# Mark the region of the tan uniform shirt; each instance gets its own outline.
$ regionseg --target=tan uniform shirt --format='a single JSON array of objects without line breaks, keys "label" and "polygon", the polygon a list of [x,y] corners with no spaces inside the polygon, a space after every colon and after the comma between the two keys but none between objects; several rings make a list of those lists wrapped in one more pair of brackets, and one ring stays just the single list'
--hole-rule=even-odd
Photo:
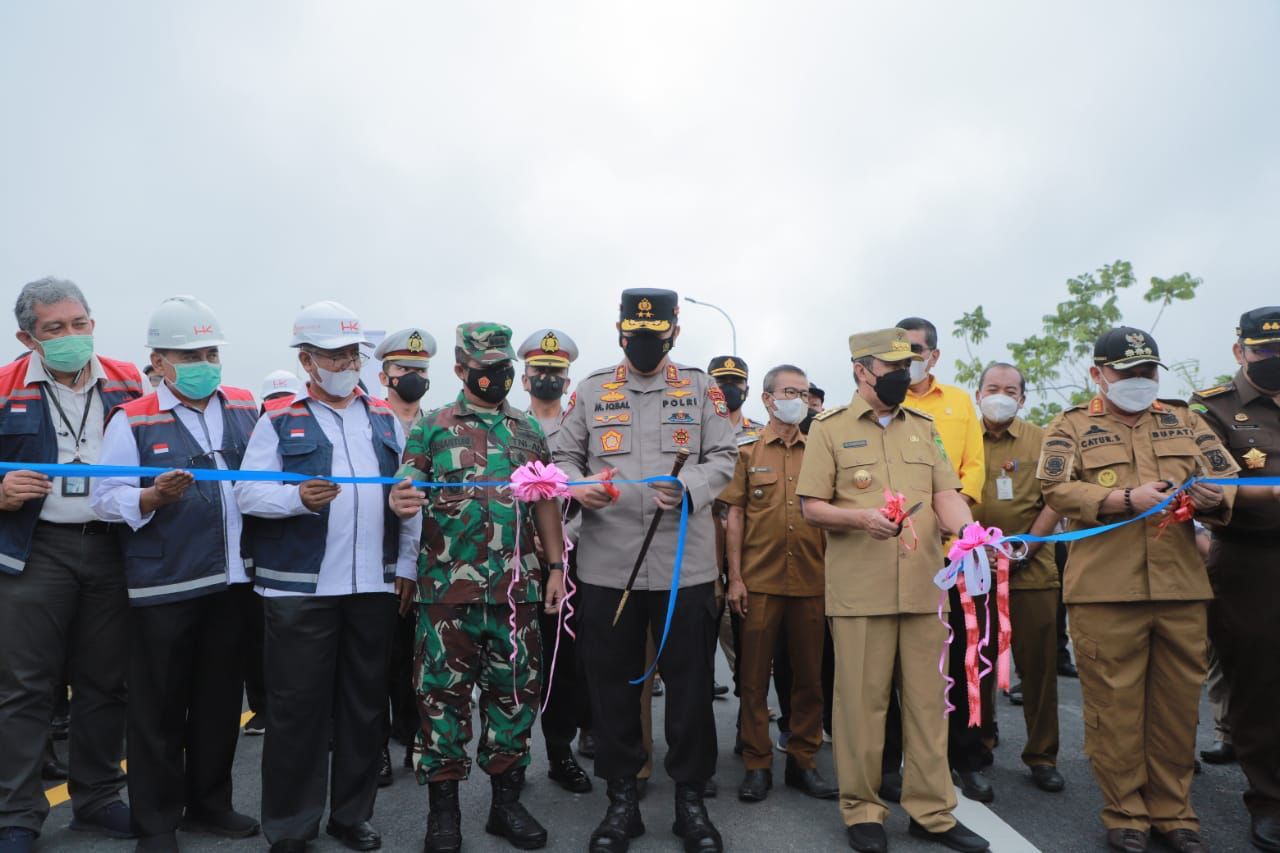
[{"label": "tan uniform shirt", "polygon": [[[1240,478],[1280,476],[1280,407],[1274,399],[1257,391],[1240,372],[1231,383],[1196,393],[1192,398],[1191,409],[1200,415],[1221,440],[1240,469]],[[1280,502],[1273,501],[1238,500],[1232,509],[1230,524],[1224,529],[1214,531],[1225,538],[1260,536],[1274,539],[1280,531]]]},{"label": "tan uniform shirt", "polygon": [[[1239,469],[1208,425],[1179,401],[1158,401],[1131,427],[1109,412],[1100,396],[1085,407],[1075,407],[1059,415],[1047,429],[1037,471],[1048,504],[1068,519],[1071,531],[1122,520],[1128,516],[1099,517],[1100,506],[1112,491],[1164,479],[1179,485],[1195,474],[1231,477]],[[1204,565],[1195,548],[1193,524],[1172,522],[1157,540],[1161,518],[1155,517],[1071,543],[1064,581],[1064,600],[1068,603],[1096,603],[1171,600],[1208,600],[1212,595]],[[1229,518],[1235,489],[1227,487],[1225,505],[1204,520],[1225,523]]]},{"label": "tan uniform shirt", "polygon": [[900,539],[876,540],[864,531],[829,531],[826,552],[826,611],[829,616],[866,616],[935,612],[940,592],[932,583],[944,560],[938,524],[930,505],[935,492],[961,489],[961,483],[942,449],[941,439],[928,416],[903,407],[895,410],[885,427],[880,424],[867,401],[856,395],[849,406],[830,409],[817,416],[811,427],[796,494],[828,501],[838,508],[877,509],[884,506],[886,487],[905,496],[906,509],[921,501],[926,505],[912,519],[919,541],[916,551],[905,550]]},{"label": "tan uniform shirt", "polygon": [[757,440],[739,445],[739,454],[733,478],[719,498],[725,503],[744,510],[741,570],[744,583],[749,592],[783,596],[819,596],[824,594],[824,538],[822,530],[811,525],[803,518],[796,489],[807,438],[801,433],[789,448],[771,426],[766,426]]},{"label": "tan uniform shirt", "polygon": [[[612,466],[618,480],[670,475],[678,451],[683,447],[692,452],[680,476],[692,500],[680,586],[712,582],[717,576],[711,503],[731,478],[737,451],[722,392],[708,375],[699,369],[671,364],[653,376],[639,376],[623,364],[593,372],[578,386],[552,444],[554,462],[576,480]],[[577,563],[580,579],[592,585],[624,589],[655,509],[654,491],[644,486],[622,485],[618,502],[596,511],[583,508]],[[665,512],[636,580],[636,589],[661,590],[670,589],[680,513],[678,509]]]},{"label": "tan uniform shirt", "polygon": [[[1042,427],[1016,417],[1002,434],[997,435],[983,427],[983,435],[986,475],[980,504],[973,508],[975,519],[985,527],[998,527],[1004,534],[1027,533],[1045,505],[1040,482],[1035,475],[1044,435]],[[1009,588],[1016,590],[1054,589],[1060,586],[1051,543],[1039,549],[1026,566],[1012,572]]]}]

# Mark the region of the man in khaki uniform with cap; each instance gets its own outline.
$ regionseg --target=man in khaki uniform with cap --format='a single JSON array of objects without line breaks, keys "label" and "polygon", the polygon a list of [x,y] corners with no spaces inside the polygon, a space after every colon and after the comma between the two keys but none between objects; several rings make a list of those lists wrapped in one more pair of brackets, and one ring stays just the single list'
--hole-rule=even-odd
[{"label": "man in khaki uniform with cap", "polygon": [[[1188,853],[1204,850],[1190,798],[1199,697],[1206,674],[1206,605],[1213,595],[1190,521],[1168,513],[1070,543],[1064,590],[1084,701],[1085,747],[1105,803],[1101,816],[1112,849],[1138,852],[1146,849],[1152,828],[1174,849]],[[1159,356],[1156,342],[1143,330],[1122,326],[1104,333],[1095,344],[1091,375],[1101,392],[1088,403],[1062,412],[1047,429],[1038,468],[1046,503],[1069,520],[1072,531],[1130,519],[1156,506],[1191,476],[1230,477],[1240,470],[1209,426],[1182,402],[1157,399]],[[1234,490],[1198,483],[1187,491],[1197,518],[1220,525],[1229,521]]]},{"label": "man in khaki uniform with cap", "polygon": [[[885,716],[895,681],[901,694],[907,748],[901,803],[911,817],[910,834],[963,851],[986,851],[988,842],[958,823],[951,813],[957,804],[947,761],[947,729],[938,659],[948,632],[936,615],[940,592],[931,581],[944,562],[940,524],[957,532],[973,519],[931,418],[901,406],[911,380],[907,364],[915,358],[905,330],[892,328],[852,335],[849,340],[857,392],[849,405],[826,410],[812,423],[797,490],[806,520],[829,531],[826,555],[826,610],[837,651],[833,735],[842,814],[852,849],[874,853],[889,849],[883,823],[889,810],[879,795]],[[899,537],[903,529],[882,513],[886,490],[904,495],[906,508],[924,505],[912,518],[918,548],[909,551]]]}]

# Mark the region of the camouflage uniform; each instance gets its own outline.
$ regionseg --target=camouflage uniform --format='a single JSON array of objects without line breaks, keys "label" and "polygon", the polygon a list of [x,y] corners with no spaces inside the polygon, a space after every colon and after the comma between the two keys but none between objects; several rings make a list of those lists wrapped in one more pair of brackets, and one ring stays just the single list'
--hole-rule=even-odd
[{"label": "camouflage uniform", "polygon": [[[528,764],[528,739],[539,699],[541,648],[536,615],[542,595],[531,508],[516,503],[509,490],[466,484],[509,480],[515,469],[530,460],[550,462],[546,440],[535,419],[504,402],[494,411],[476,409],[460,394],[454,403],[426,414],[409,433],[400,476],[456,484],[430,491],[424,511],[422,544],[418,566],[419,615],[416,634],[415,679],[422,726],[418,775],[420,784],[468,777],[471,763],[465,748],[471,737],[471,698],[473,686],[479,684],[482,730],[478,758],[481,768],[493,776]],[[515,660],[511,660],[508,589],[512,582],[517,510],[521,513],[521,578],[510,593],[516,605]],[[489,346],[509,350],[508,337]],[[479,329],[506,330],[486,323]]]}]

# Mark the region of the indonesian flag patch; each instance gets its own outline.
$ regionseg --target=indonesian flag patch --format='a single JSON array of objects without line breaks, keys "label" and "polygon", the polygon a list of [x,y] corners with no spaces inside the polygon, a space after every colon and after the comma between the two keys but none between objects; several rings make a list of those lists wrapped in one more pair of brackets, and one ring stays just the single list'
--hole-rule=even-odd
[{"label": "indonesian flag patch", "polygon": [[305,429],[290,429],[290,438],[301,438],[305,436]]},{"label": "indonesian flag patch", "polygon": [[163,454],[169,452],[169,446],[165,443],[158,443],[152,445],[152,452],[156,454]]}]

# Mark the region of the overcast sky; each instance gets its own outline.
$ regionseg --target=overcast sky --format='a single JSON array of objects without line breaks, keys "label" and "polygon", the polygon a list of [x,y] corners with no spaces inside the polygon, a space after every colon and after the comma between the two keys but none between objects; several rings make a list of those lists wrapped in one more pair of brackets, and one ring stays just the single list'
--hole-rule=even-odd
[{"label": "overcast sky", "polygon": [[[1240,311],[1280,301],[1280,111],[1278,107],[1280,4],[1273,2],[878,3],[626,2],[539,3],[41,2],[0,4],[0,280],[11,301],[24,282],[52,273],[81,284],[98,319],[98,351],[142,362],[148,313],[166,296],[192,293],[217,310],[227,336],[225,380],[257,390],[266,371],[297,366],[287,342],[296,309],[320,298],[344,301],[373,329],[423,325],[443,344],[427,403],[441,404],[458,390],[450,368],[454,326],[477,318],[510,323],[518,339],[546,324],[569,331],[583,350],[573,375],[615,362],[618,291],[656,285],[724,306],[737,321],[738,349],[758,378],[777,361],[797,362],[839,403],[851,394],[846,336],[920,313],[943,330],[943,379],[961,351],[949,333],[956,317],[981,302],[994,323],[987,358],[1032,330],[1065,292],[1065,279],[1121,257],[1132,261],[1140,280],[1188,271],[1205,279],[1197,301],[1167,311],[1155,334],[1167,359],[1200,358],[1206,377],[1232,370],[1229,348]],[[676,360],[700,366],[731,347],[727,323],[714,311],[685,303]],[[1148,326],[1156,312],[1134,292],[1122,302],[1130,323]]]}]

